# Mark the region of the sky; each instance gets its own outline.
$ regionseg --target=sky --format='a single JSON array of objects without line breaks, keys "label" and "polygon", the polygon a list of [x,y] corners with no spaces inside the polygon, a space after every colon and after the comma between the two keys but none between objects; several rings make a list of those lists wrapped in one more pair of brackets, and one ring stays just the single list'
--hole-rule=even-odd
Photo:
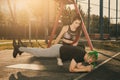
[{"label": "sky", "polygon": [[[99,7],[100,3],[99,5],[100,1],[101,0],[90,0],[91,5],[90,6],[90,14],[94,14],[99,15]],[[110,6],[111,4],[110,8],[111,7],[110,15],[111,13],[111,18],[116,18],[116,0],[110,0],[111,2]],[[82,5],[81,6],[81,8],[87,15],[88,11],[87,13],[88,9],[88,0],[77,0],[80,2],[78,4]],[[103,15],[108,17],[108,0],[103,0],[103,8],[104,6],[103,11]],[[120,17],[120,0],[118,0],[118,17]],[[115,22],[115,19],[111,19],[111,22]],[[74,8],[73,4],[72,6],[71,4],[71,8]],[[118,20],[119,22],[120,24],[120,19]]]},{"label": "sky", "polygon": [[[91,3],[91,5],[90,5],[91,7],[90,8],[92,8],[90,9],[90,14],[96,14],[96,15],[99,15],[99,6],[100,4],[99,3],[100,3],[100,0],[90,0]],[[110,7],[111,7],[111,11],[110,14],[111,14],[111,18],[116,18],[116,0],[110,0],[111,1],[111,6]],[[87,14],[87,11],[88,11],[88,0],[78,0],[79,1],[79,3],[81,5],[81,9]],[[104,3],[103,4],[105,5],[103,5],[104,8],[103,8],[103,15],[108,17],[108,0],[103,0]],[[118,0],[118,17],[120,18],[120,0]],[[18,6],[21,6],[21,7],[18,8],[24,8],[24,6],[21,6],[21,5],[25,4],[24,1],[22,1],[22,4],[20,4]],[[0,0],[0,1],[5,2],[4,4],[6,4],[6,0]],[[8,6],[4,7],[4,6],[2,7],[4,10],[7,10],[5,9],[7,7],[8,8]],[[115,19],[111,19],[111,22],[115,22]],[[71,5],[71,8],[74,8],[74,6],[73,5]],[[120,19],[118,19],[118,21],[120,23]],[[17,1],[21,1],[21,0],[17,0]],[[19,3],[20,3],[20,2]],[[1,5],[1,4],[0,4]]]},{"label": "sky", "polygon": [[[99,7],[100,3],[99,5],[100,1],[101,0],[90,0],[91,4],[91,10],[90,8],[91,13],[90,11],[91,14],[95,14],[99,15]],[[110,6],[111,4],[110,8],[111,7],[110,15],[111,13],[111,18],[117,18],[116,17],[116,0],[110,0],[111,2]],[[103,15],[108,17],[108,8],[107,10],[108,6],[108,0],[103,0],[103,8],[104,6],[103,11]],[[79,0],[80,2],[80,4],[82,8],[85,12],[86,14],[87,12],[88,6],[86,5],[89,5],[84,3],[88,3],[88,0],[83,0],[85,1]],[[120,0],[118,0],[118,17],[120,17]],[[115,19],[114,20],[110,20],[113,21],[115,22]],[[119,18],[119,22],[120,24],[120,20]],[[95,3],[96,5],[96,6],[94,5]],[[97,6],[97,5],[98,5],[99,6]]]}]

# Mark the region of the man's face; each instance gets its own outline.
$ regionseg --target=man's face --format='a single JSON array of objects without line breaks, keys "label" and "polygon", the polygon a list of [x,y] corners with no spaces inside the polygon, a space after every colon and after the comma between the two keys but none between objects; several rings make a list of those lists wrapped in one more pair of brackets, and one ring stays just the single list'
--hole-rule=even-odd
[{"label": "man's face", "polygon": [[90,64],[94,62],[93,58],[88,55],[85,57],[85,62],[89,63]]}]

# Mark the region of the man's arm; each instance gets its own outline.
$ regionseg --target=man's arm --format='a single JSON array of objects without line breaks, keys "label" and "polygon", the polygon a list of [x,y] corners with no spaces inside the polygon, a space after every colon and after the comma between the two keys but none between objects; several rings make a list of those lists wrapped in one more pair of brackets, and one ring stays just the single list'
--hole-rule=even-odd
[{"label": "man's arm", "polygon": [[81,65],[83,64],[79,65],[79,67],[76,65],[79,63],[75,63],[77,62],[73,59],[72,59],[69,67],[69,71],[72,72],[90,72],[93,68],[91,65],[87,66]]}]

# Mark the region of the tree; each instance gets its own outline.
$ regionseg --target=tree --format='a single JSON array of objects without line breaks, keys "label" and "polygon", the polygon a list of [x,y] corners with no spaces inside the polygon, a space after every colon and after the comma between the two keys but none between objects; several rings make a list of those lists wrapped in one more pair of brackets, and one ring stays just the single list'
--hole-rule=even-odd
[{"label": "tree", "polygon": [[99,33],[99,16],[97,15],[93,15],[95,14],[91,15],[91,17],[90,21],[91,19],[90,24],[90,32],[93,33]]},{"label": "tree", "polygon": [[109,21],[108,17],[104,16],[104,26],[103,24],[104,30],[103,29],[104,33],[108,33],[108,21]]},{"label": "tree", "polygon": [[[99,25],[99,17],[101,16],[96,15],[92,14],[94,15],[91,15],[90,20],[90,30],[91,34],[94,33],[99,33],[99,28],[100,30]],[[103,21],[104,19],[104,26],[103,24],[104,33],[108,33],[108,25],[107,27],[108,23],[108,17],[104,16]],[[86,19],[86,21],[87,21],[87,20]]]},{"label": "tree", "polygon": [[4,20],[4,16],[2,12],[0,10],[0,38],[2,38],[2,33],[4,32],[3,29]]}]

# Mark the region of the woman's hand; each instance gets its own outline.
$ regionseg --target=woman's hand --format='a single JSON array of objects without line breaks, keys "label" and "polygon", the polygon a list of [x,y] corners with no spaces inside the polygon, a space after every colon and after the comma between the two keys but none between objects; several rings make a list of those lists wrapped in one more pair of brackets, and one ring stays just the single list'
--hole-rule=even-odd
[{"label": "woman's hand", "polygon": [[56,39],[54,43],[54,44],[58,44],[60,40],[64,34],[67,30],[66,31],[67,27],[65,27],[67,26],[63,27]]},{"label": "woman's hand", "polygon": [[78,44],[78,42],[77,42],[73,44],[73,46],[77,46]]}]

